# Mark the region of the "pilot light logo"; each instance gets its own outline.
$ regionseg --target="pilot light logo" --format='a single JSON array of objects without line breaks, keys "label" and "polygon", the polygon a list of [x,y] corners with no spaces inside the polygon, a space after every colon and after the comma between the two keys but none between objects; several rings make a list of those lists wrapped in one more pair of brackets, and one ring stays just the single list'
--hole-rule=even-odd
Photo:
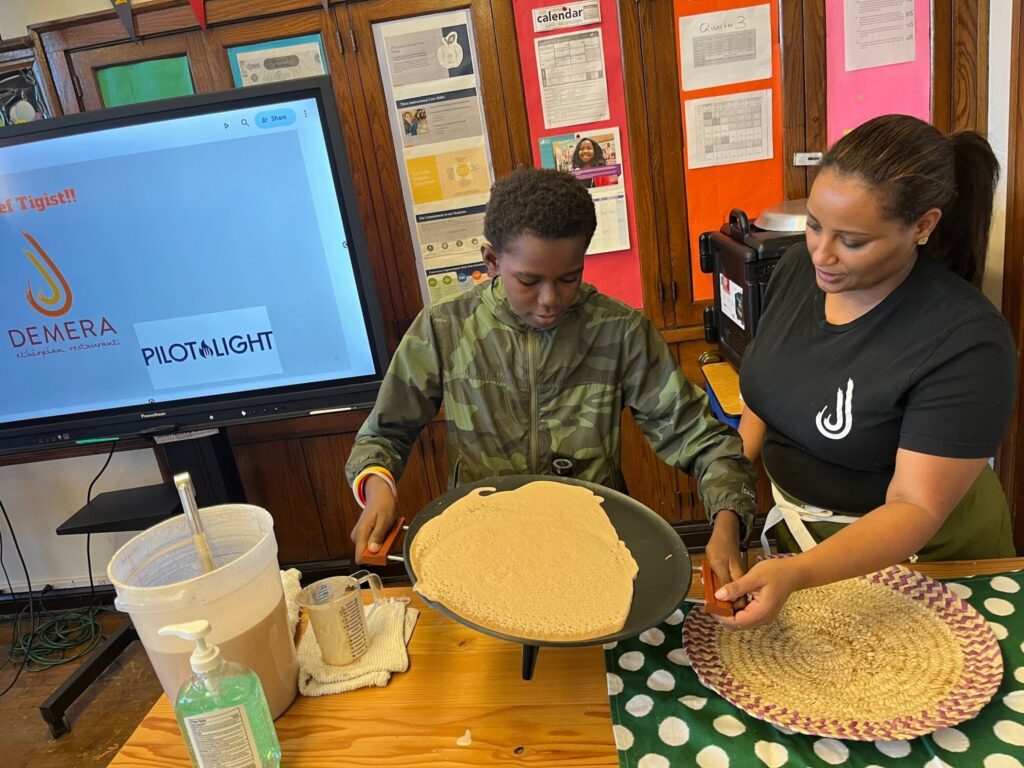
[{"label": "pilot light logo", "polygon": [[23,231],[22,233],[34,250],[23,249],[23,253],[38,271],[45,284],[34,292],[31,277],[28,278],[26,297],[33,309],[47,317],[58,317],[64,315],[71,309],[73,298],[71,288],[63,274],[46,251],[32,235]]}]

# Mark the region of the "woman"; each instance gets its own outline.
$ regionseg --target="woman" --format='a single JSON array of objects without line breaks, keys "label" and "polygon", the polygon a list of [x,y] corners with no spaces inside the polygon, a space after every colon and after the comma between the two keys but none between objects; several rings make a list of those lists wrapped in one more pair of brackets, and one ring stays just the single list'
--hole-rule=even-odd
[{"label": "woman", "polygon": [[707,552],[715,572],[725,582],[718,599],[751,598],[748,606],[723,622],[739,629],[769,624],[793,591],[864,574],[918,556],[924,559],[965,559],[1013,556],[1009,511],[998,481],[989,464],[1008,426],[1015,390],[1016,353],[1006,321],[980,292],[998,163],[985,139],[968,131],[946,137],[926,122],[892,114],[872,120],[843,137],[825,154],[808,200],[806,243],[785,254],[772,277],[757,338],[745,354],[740,383],[746,406],[739,428],[748,458],[761,456],[774,485],[780,547],[802,554],[760,562],[744,575],[738,552],[739,523],[731,512],[718,513]]},{"label": "woman", "polygon": [[607,167],[607,162],[600,144],[592,139],[583,136],[578,142],[574,150],[571,161],[573,173],[585,187],[590,188],[614,185],[617,181],[617,174],[595,176],[591,175],[581,175],[576,171]]}]

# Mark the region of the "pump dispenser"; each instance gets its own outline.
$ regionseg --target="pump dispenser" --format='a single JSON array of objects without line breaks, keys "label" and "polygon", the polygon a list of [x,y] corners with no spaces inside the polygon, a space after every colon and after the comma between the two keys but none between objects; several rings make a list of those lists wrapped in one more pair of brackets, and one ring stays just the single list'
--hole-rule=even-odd
[{"label": "pump dispenser", "polygon": [[271,715],[258,676],[245,666],[225,660],[217,646],[208,644],[205,638],[212,629],[208,621],[198,621],[166,626],[159,630],[160,635],[173,635],[195,642],[196,646],[189,660],[194,674],[182,685],[175,702],[175,714],[195,768],[211,768],[228,765],[239,768],[276,768],[280,765],[281,751]]}]

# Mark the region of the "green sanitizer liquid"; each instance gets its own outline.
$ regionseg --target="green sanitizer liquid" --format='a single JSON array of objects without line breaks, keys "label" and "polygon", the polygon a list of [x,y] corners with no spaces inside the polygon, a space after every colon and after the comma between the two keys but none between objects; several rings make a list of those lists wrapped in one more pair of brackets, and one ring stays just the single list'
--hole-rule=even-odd
[{"label": "green sanitizer liquid", "polygon": [[175,715],[186,742],[194,768],[279,768],[281,757],[281,750],[265,695],[258,676],[245,666],[224,660],[216,646],[207,646],[204,639],[211,629],[208,622],[201,620],[184,624],[164,627],[158,632],[163,635],[174,635],[196,642],[197,647],[190,660],[193,673],[181,688],[175,701]]}]

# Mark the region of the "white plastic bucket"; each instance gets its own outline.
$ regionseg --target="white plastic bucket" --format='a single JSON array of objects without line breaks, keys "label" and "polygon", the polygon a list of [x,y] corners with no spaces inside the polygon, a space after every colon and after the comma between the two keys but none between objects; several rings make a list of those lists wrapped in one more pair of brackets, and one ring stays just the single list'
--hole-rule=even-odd
[{"label": "white plastic bucket", "polygon": [[225,659],[243,664],[259,674],[273,718],[283,713],[297,694],[297,661],[288,623],[271,515],[265,510],[252,505],[228,504],[199,510],[216,570],[203,574],[190,530],[183,515],[169,519],[137,535],[118,550],[109,563],[107,573],[116,590],[115,607],[129,614],[167,696],[173,703],[183,682],[191,675],[189,657],[195,645],[176,637],[161,637],[157,632],[163,626],[201,619],[209,620],[212,630],[206,641],[219,646]]}]

